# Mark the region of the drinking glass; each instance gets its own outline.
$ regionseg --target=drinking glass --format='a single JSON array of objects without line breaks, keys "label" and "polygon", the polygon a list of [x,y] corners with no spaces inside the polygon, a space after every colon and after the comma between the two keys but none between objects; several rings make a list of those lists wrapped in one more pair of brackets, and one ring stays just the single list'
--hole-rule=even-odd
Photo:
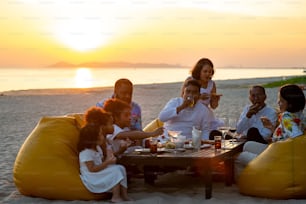
[{"label": "drinking glass", "polygon": [[157,148],[158,140],[156,138],[152,138],[150,142],[150,153],[155,154],[157,154]]},{"label": "drinking glass", "polygon": [[214,136],[215,150],[218,151],[221,149],[222,137],[223,136]]}]

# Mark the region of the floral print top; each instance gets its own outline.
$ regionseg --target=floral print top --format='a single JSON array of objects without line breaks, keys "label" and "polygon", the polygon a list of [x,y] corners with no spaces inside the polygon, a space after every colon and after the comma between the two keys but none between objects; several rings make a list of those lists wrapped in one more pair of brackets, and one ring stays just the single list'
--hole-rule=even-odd
[{"label": "floral print top", "polygon": [[274,142],[287,139],[288,138],[293,138],[298,136],[303,135],[304,131],[304,120],[303,113],[302,111],[294,113],[291,113],[286,111],[282,113],[281,113],[279,117],[279,121],[280,123],[278,127],[274,130],[272,141]]}]

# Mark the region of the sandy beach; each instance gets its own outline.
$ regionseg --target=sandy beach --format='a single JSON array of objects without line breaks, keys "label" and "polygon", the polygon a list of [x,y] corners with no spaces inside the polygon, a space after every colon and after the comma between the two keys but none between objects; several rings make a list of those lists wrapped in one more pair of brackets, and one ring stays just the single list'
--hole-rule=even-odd
[{"label": "sandy beach", "polygon": [[[92,203],[97,203],[97,201],[51,201],[46,199],[27,197],[20,194],[14,184],[12,171],[16,156],[21,146],[41,117],[46,116],[57,116],[75,113],[82,113],[88,108],[95,105],[98,100],[111,96],[112,91],[112,87],[105,88],[79,89],[28,90],[5,92],[0,97],[0,189],[0,203]],[[258,198],[240,195],[235,184],[229,187],[225,186],[223,182],[213,182],[213,198],[209,200],[204,200],[204,188],[197,178],[177,172],[167,174],[160,176],[154,186],[144,184],[143,179],[132,179],[129,188],[130,195],[135,201],[129,203],[222,203],[305,203],[306,200],[273,200],[262,198]],[[282,78],[275,78],[245,79],[238,80],[216,81],[218,93],[223,95],[221,99],[220,104],[215,113],[217,117],[238,118],[244,106],[249,103],[248,96],[248,86],[255,84],[260,84],[268,82],[280,80]],[[134,100],[141,105],[142,109],[143,122],[143,127],[156,117],[159,112],[170,98],[179,96],[180,93],[181,83],[136,85],[133,94]],[[277,96],[278,88],[270,88],[266,90],[267,92],[267,104],[273,107],[277,107]]]}]

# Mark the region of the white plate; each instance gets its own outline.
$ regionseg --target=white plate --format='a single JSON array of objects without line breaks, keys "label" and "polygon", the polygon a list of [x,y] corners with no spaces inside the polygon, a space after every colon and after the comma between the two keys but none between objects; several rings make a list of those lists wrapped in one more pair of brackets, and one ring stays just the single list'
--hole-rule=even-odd
[{"label": "white plate", "polygon": [[203,144],[202,146],[201,144],[201,149],[204,148],[209,148],[213,145],[209,144]]},{"label": "white plate", "polygon": [[[146,153],[150,153],[150,148],[139,148],[134,150],[135,152]],[[157,151],[159,153],[166,152],[170,152],[170,150],[168,149],[162,148],[158,148]]]},{"label": "white plate", "polygon": [[149,153],[150,151],[150,149],[148,148],[140,148],[133,150],[136,152]]}]

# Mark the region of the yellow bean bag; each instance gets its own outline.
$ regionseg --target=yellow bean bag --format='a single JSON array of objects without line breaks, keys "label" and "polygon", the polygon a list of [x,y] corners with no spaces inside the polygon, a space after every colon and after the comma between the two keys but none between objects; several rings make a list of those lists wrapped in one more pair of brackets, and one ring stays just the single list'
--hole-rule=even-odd
[{"label": "yellow bean bag", "polygon": [[296,138],[271,144],[267,149],[256,158],[250,162],[240,175],[238,182],[239,189],[241,193],[246,195],[276,199],[306,198],[306,131],[303,136],[296,137]]},{"label": "yellow bean bag", "polygon": [[143,130],[145,132],[151,132],[160,127],[163,127],[163,122],[161,121],[157,118],[158,119],[155,119],[152,121],[147,125],[145,127]]},{"label": "yellow bean bag", "polygon": [[84,187],[79,175],[79,163],[78,158],[77,145],[79,138],[79,128],[83,122],[82,115],[75,115],[56,117],[46,117],[42,118],[22,146],[16,158],[13,172],[15,185],[22,194],[28,196],[40,197],[49,199],[72,200],[95,200],[109,198],[109,194],[94,194],[90,192]]}]

